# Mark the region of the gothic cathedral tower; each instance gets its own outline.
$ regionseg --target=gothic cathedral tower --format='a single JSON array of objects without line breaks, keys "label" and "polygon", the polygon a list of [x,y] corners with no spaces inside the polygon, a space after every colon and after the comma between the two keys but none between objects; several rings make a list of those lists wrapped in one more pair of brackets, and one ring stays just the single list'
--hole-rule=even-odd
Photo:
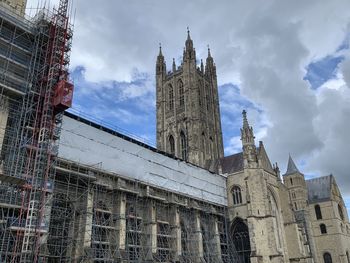
[{"label": "gothic cathedral tower", "polygon": [[205,69],[202,60],[199,68],[197,67],[196,60],[196,53],[188,30],[188,34],[183,55],[183,60],[180,66],[176,67],[175,60],[173,60],[172,71],[167,72],[164,58],[161,47],[157,58],[156,69],[156,88],[157,100],[156,104],[157,112],[157,148],[184,160],[210,170],[216,170],[219,159],[223,157],[223,145],[221,125],[218,92],[216,69],[214,62],[209,49]]}]

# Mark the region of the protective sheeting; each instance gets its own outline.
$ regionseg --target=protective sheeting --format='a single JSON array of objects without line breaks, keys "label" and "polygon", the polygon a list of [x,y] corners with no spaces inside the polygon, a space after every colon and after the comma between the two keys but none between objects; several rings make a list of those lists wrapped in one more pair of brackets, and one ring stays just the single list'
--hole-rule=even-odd
[{"label": "protective sheeting", "polygon": [[64,116],[59,151],[59,157],[60,157],[86,165],[97,166],[103,170],[136,180],[158,187],[183,194],[191,196],[195,198],[222,205],[227,205],[226,192],[226,178],[220,175],[214,174],[205,170],[182,161],[171,158],[147,148],[91,126],[68,116]]},{"label": "protective sheeting", "polygon": [[308,197],[309,203],[314,203],[326,201],[330,200],[331,196],[331,194],[332,174],[328,176],[320,177],[308,180],[306,182],[307,187],[308,191]]}]

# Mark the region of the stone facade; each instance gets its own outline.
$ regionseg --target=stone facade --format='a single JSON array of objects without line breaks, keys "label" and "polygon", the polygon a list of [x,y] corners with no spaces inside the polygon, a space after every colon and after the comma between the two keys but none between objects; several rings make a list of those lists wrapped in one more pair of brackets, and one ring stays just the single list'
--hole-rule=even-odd
[{"label": "stone facade", "polygon": [[[246,112],[243,110],[243,125],[241,130],[242,152],[229,156],[223,157],[219,107],[215,66],[209,50],[205,70],[202,62],[197,68],[193,43],[188,34],[181,66],[177,68],[174,61],[172,71],[167,74],[164,58],[161,51],[158,56],[156,66],[157,94],[157,144],[159,149],[205,168],[219,172],[227,177],[227,202],[230,225],[230,235],[240,262],[320,262],[350,262],[349,255],[350,238],[348,217],[345,205],[335,181],[334,176],[330,176],[309,180],[300,172],[290,156],[287,171],[282,178],[277,164],[272,165],[261,141],[256,148],[253,130],[249,125]],[[209,87],[211,99],[204,95],[200,87]],[[181,131],[185,136],[185,143],[181,143]],[[184,97],[178,90],[184,85]],[[320,211],[321,215],[316,216],[316,206]],[[207,134],[215,140],[208,140]],[[213,104],[205,106],[208,101]],[[210,113],[212,106],[214,111]]]}]

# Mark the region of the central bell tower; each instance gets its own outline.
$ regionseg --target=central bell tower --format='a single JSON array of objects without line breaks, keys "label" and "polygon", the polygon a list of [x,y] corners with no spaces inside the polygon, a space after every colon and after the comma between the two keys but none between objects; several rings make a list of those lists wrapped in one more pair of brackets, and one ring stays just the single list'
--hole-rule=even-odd
[{"label": "central bell tower", "polygon": [[196,52],[193,46],[193,42],[188,31],[181,65],[176,66],[174,58],[172,64],[172,70],[167,73],[165,60],[160,46],[156,64],[156,89],[157,129],[157,148],[179,158],[209,170],[215,171],[217,168],[218,160],[223,157],[223,145],[217,84],[216,67],[209,48],[205,66],[202,60],[198,67],[196,63]]}]

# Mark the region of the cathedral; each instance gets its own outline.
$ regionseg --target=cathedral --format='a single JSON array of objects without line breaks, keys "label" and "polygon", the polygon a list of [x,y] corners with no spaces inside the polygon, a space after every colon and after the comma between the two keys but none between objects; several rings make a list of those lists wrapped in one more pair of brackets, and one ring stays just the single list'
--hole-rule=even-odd
[{"label": "cathedral", "polygon": [[156,91],[157,148],[152,147],[109,126],[98,124],[88,116],[65,110],[71,106],[73,87],[68,78],[69,51],[72,32],[67,23],[67,0],[60,0],[58,11],[52,17],[39,14],[29,22],[22,16],[26,1],[0,1],[0,250],[0,262],[88,262],[149,263],[154,262],[205,263],[350,263],[350,227],[348,213],[333,174],[307,180],[289,155],[287,171],[281,173],[277,164],[271,163],[263,143],[255,141],[254,132],[249,123],[249,113],[243,110],[241,132],[242,151],[229,156],[224,155],[220,113],[216,65],[209,49],[207,58],[198,65],[194,46],[189,31],[180,65],[173,61],[171,70],[167,70],[164,56],[161,47],[155,63]]},{"label": "cathedral", "polygon": [[[241,130],[242,152],[224,157],[222,137],[216,68],[209,49],[204,67],[202,59],[199,68],[196,63],[196,55],[189,31],[188,33],[181,65],[177,67],[173,60],[172,71],[167,72],[161,49],[157,58],[156,69],[157,111],[157,145],[158,149],[215,173],[222,175],[226,178],[227,204],[230,233],[240,258],[242,262],[350,262],[349,251],[350,247],[349,224],[346,208],[333,175],[307,180],[294,163],[293,158],[289,156],[287,171],[281,175],[278,165],[271,163],[262,141],[256,146],[253,128],[249,125],[246,111],[242,112],[243,122]],[[243,237],[240,244],[236,244],[236,236]]]}]

